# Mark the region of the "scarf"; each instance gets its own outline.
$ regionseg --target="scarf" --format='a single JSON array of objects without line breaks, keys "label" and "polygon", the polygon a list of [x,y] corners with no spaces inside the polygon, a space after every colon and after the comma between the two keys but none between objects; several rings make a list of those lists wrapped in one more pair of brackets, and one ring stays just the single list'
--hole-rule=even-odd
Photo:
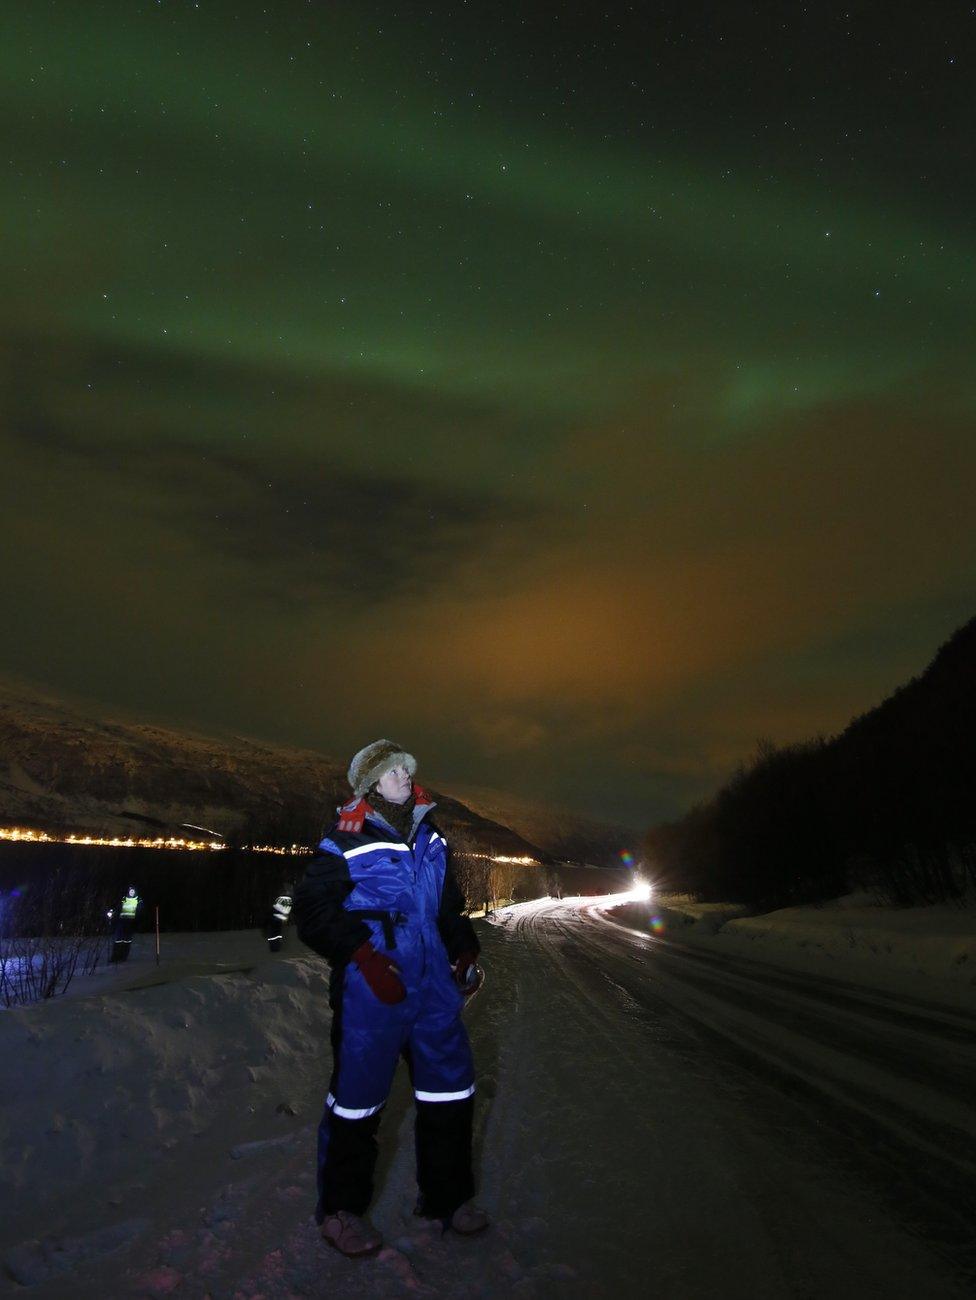
[{"label": "scarf", "polygon": [[404,804],[394,804],[382,797],[377,791],[373,790],[367,794],[366,798],[371,808],[380,816],[408,843],[413,829],[413,816],[416,798],[413,792]]}]

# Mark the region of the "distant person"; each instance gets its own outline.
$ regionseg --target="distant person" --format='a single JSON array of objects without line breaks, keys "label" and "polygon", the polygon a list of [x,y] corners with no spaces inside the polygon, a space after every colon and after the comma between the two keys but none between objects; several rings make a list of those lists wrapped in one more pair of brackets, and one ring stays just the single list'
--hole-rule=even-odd
[{"label": "distant person", "polygon": [[293,905],[294,885],[290,883],[284,885],[272,904],[270,917],[264,929],[270,952],[276,952],[281,949],[285,930],[288,924]]},{"label": "distant person", "polygon": [[107,914],[109,919],[113,921],[113,946],[108,960],[112,963],[125,962],[128,958],[132,942],[132,935],[137,914],[141,905],[141,901],[134,886],[130,886],[123,897],[116,914],[115,909],[110,909]]},{"label": "distant person", "polygon": [[319,1131],[317,1217],[325,1241],[347,1256],[369,1255],[381,1248],[381,1237],[364,1218],[371,1200],[377,1151],[376,1136],[399,1056],[406,1058],[416,1101],[415,1125],[419,1215],[440,1220],[445,1227],[467,1236],[489,1226],[486,1213],[473,1203],[472,1142],[474,1071],[469,1041],[461,1017],[462,1006],[480,982],[479,945],[470,920],[461,913],[465,901],[449,864],[447,841],[427,817],[434,805],[426,792],[412,782],[417,760],[384,738],[364,747],[353,758],[347,775],[355,797],[343,807],[296,890],[294,912],[299,938],[331,963],[333,1073]]}]

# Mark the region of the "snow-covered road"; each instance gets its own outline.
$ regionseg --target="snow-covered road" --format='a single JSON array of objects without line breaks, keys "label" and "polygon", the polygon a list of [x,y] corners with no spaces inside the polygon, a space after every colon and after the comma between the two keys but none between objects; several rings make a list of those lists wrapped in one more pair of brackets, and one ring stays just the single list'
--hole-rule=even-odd
[{"label": "snow-covered road", "polygon": [[[953,1295],[971,1287],[976,1123],[972,1084],[976,1074],[976,1025],[971,1017],[671,944],[614,922],[612,913],[590,900],[527,904],[508,913],[501,931],[511,944],[501,965],[521,971],[520,1016],[555,1079],[570,1078],[574,1116],[545,1117],[546,1143],[557,1153],[553,1184],[580,1186],[579,1219],[600,1221],[599,1248],[586,1265],[567,1243],[562,1252],[592,1285],[603,1274],[625,1285],[640,1269],[670,1295],[835,1296]],[[630,1273],[613,1264],[627,1256]]]},{"label": "snow-covered road", "polygon": [[[75,1160],[76,1184],[56,1189],[29,1241],[20,1212],[3,1257],[32,1295],[274,1297],[532,1296],[795,1297],[948,1297],[972,1294],[976,1119],[969,1086],[976,1060],[972,1016],[670,944],[619,923],[593,900],[546,901],[511,908],[480,929],[489,981],[467,1012],[479,1070],[476,1144],[482,1194],[496,1225],[481,1239],[444,1238],[411,1215],[414,1197],[410,1096],[401,1071],[384,1122],[376,1221],[389,1243],[374,1261],[350,1263],[323,1247],[309,1218],[313,1197],[312,1144],[328,1066],[327,1025],[320,964],[294,945],[283,960],[266,961],[254,935],[221,940],[221,961],[237,960],[248,969],[181,978],[178,967],[157,987],[0,1017],[41,1040],[97,1042],[103,1020],[124,1047],[135,1035],[175,1086],[206,1046],[205,1070],[186,1085],[184,1130],[158,1118],[143,1136],[127,1121],[128,1148],[119,1151],[111,1109],[88,1104],[89,1075],[112,1074],[111,1053],[96,1053],[74,1084],[75,1107],[87,1117]],[[178,1035],[190,994],[198,1047]],[[104,1181],[86,1144],[105,1142]],[[47,1160],[65,1132],[35,1153]],[[126,1087],[139,1093],[127,1056]]]}]

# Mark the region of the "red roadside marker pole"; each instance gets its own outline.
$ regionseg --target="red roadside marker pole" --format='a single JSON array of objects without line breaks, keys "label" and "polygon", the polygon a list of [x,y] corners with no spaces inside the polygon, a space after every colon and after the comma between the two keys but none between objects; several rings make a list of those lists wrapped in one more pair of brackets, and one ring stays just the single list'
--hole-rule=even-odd
[{"label": "red roadside marker pole", "polygon": [[155,926],[156,948],[156,964],[160,964],[160,932],[159,909],[158,903],[155,907]]}]

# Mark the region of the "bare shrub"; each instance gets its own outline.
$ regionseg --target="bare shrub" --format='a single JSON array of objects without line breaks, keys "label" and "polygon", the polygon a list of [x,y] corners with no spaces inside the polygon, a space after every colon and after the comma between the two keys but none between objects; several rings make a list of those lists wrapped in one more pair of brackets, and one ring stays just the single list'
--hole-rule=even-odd
[{"label": "bare shrub", "polygon": [[450,843],[450,861],[456,879],[465,898],[468,911],[484,908],[487,912],[492,895],[490,881],[491,864],[479,842],[462,830],[454,830]]},{"label": "bare shrub", "polygon": [[41,1001],[64,993],[79,970],[86,974],[93,973],[106,949],[105,915],[95,888],[87,876],[56,869],[36,884],[4,894],[0,907],[0,1001],[7,1007]]},{"label": "bare shrub", "polygon": [[518,872],[513,864],[491,862],[489,873],[489,884],[493,908],[515,900],[516,895],[516,883]]}]

